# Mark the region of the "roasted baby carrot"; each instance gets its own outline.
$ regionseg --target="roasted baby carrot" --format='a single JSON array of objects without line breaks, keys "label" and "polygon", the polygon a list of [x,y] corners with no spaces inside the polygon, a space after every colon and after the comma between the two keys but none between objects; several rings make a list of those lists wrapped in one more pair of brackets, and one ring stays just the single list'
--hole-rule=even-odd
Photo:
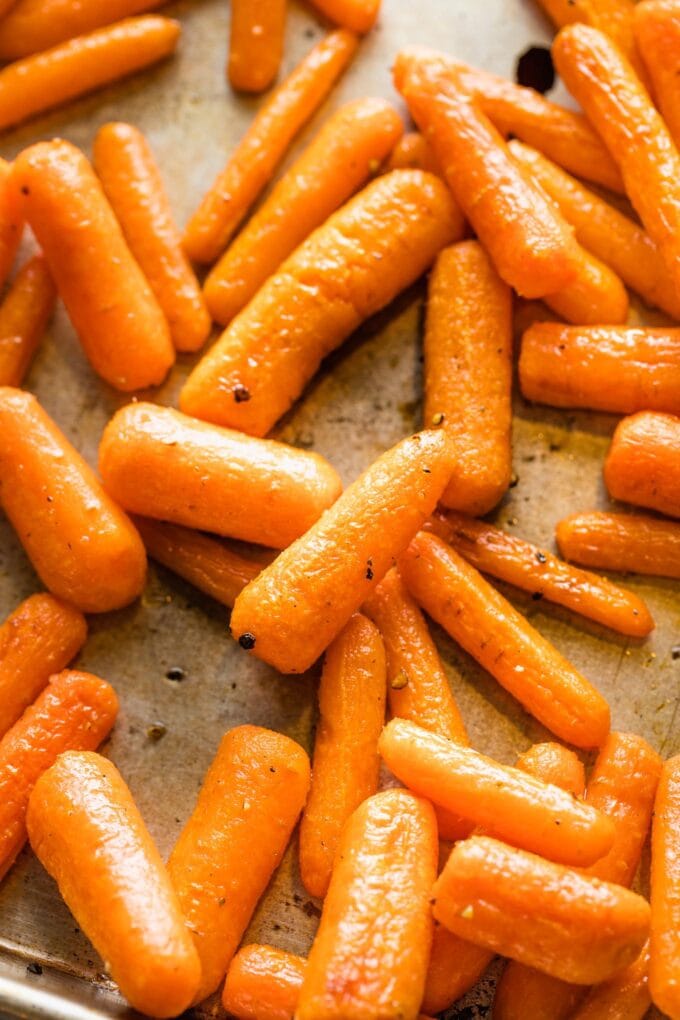
[{"label": "roasted baby carrot", "polygon": [[680,458],[677,453],[680,448],[680,417],[651,411],[638,413],[623,419],[617,427],[605,461],[604,478],[610,494],[616,499],[653,509],[674,517],[680,517]]},{"label": "roasted baby carrot", "polygon": [[233,88],[247,92],[261,92],[271,85],[278,73],[283,50],[287,0],[232,0],[228,69],[228,76]]},{"label": "roasted baby carrot", "polygon": [[599,569],[665,576],[680,579],[680,524],[641,514],[612,513],[605,511],[592,511],[573,514],[556,525],[556,538],[561,554],[565,559]]},{"label": "roasted baby carrot", "polygon": [[26,216],[41,245],[58,289],[87,356],[96,372],[114,387],[127,391],[160,384],[174,361],[174,353],[166,320],[148,284],[130,251],[90,164],[84,155],[68,142],[57,139],[36,144],[23,151],[15,160],[12,177],[22,194]]},{"label": "roasted baby carrot", "polygon": [[307,795],[310,777],[308,757],[301,747],[287,736],[254,726],[240,726],[228,732],[223,738],[215,758],[207,774],[193,812],[179,838],[167,865],[201,961],[202,976],[195,1003],[215,991],[224,975],[255,908],[283,854]]},{"label": "roasted baby carrot", "polygon": [[400,561],[400,571],[412,595],[431,617],[441,624],[454,639],[502,684],[533,715],[560,738],[579,747],[598,747],[609,732],[609,707],[597,690],[470,565],[455,551],[434,535],[419,532]]},{"label": "roasted baby carrot", "polygon": [[347,103],[328,119],[310,145],[276,185],[271,193],[209,274],[204,289],[206,302],[214,319],[226,325],[250,300],[265,281],[308,235],[318,227],[363,185],[391,148],[403,130],[402,120],[392,106],[382,99],[366,98]]},{"label": "roasted baby carrot", "polygon": [[306,959],[286,951],[267,945],[250,944],[245,946],[236,953],[229,966],[222,996],[222,1003],[226,1011],[240,1020],[293,1020],[306,967]]},{"label": "roasted baby carrot", "polygon": [[372,182],[309,236],[268,280],[191,373],[180,395],[180,405],[188,414],[257,435],[265,435],[296,400],[328,354],[337,347],[367,318],[380,310],[427,269],[443,246],[462,236],[463,220],[445,184],[438,178],[417,170],[393,171]]},{"label": "roasted baby carrot", "polygon": [[479,570],[531,593],[534,599],[544,598],[620,632],[635,637],[645,637],[655,626],[646,604],[636,595],[600,576],[569,566],[548,551],[491,525],[450,513],[440,514],[431,519],[429,527]]},{"label": "roasted baby carrot", "polygon": [[155,16],[144,16],[125,20],[116,24],[103,27],[7,65],[0,72],[0,130],[12,127],[30,118],[111,83],[149,66],[170,55],[176,47],[181,27],[176,20]]},{"label": "roasted baby carrot", "polygon": [[680,9],[674,0],[646,0],[644,4],[634,6],[633,21],[634,36],[647,72],[652,82],[655,99],[676,146],[680,145],[680,104],[677,93],[677,77],[680,72]]},{"label": "roasted baby carrot", "polygon": [[647,1015],[651,1002],[648,979],[649,959],[649,950],[646,945],[639,957],[632,963],[607,981],[593,987],[577,1010],[570,1015],[570,1020],[642,1020]]},{"label": "roasted baby carrot", "polygon": [[553,742],[544,742],[532,745],[518,756],[515,767],[544,783],[556,786],[578,798],[583,796],[585,787],[585,772],[583,764],[574,752],[560,744]]},{"label": "roasted baby carrot", "polygon": [[537,0],[556,25],[560,27],[577,22],[592,26],[607,35],[621,50],[633,65],[640,76],[646,76],[646,69],[637,48],[634,32],[634,16],[636,8],[635,0]]},{"label": "roasted baby carrot", "polygon": [[633,961],[641,951],[649,931],[649,906],[641,896],[619,886],[599,880],[484,836],[475,836],[456,844],[433,890],[435,918],[455,933],[499,953],[576,984],[591,984],[606,980]]},{"label": "roasted baby carrot", "polygon": [[129,124],[113,122],[101,126],[95,138],[93,152],[94,167],[132,253],[144,273],[167,320],[174,345],[178,351],[196,351],[204,344],[210,332],[211,322],[196,278],[181,247],[181,236],[173,217],[160,173],[147,140],[138,129]]},{"label": "roasted baby carrot", "polygon": [[386,170],[413,168],[436,174],[441,174],[441,170],[431,147],[424,137],[417,130],[403,135],[393,148],[386,163]]},{"label": "roasted baby carrot", "polygon": [[28,597],[9,615],[0,628],[0,738],[6,733],[47,684],[50,676],[64,669],[76,655],[84,643],[87,635],[87,623],[79,611],[47,593],[42,593]]},{"label": "roasted baby carrot", "polygon": [[422,997],[432,934],[430,898],[436,873],[437,855],[436,823],[431,805],[404,790],[390,788],[368,799],[353,813],[344,830],[317,934],[311,949],[296,1014],[299,1020],[416,1020]]},{"label": "roasted baby carrot", "polygon": [[606,265],[585,249],[581,247],[577,277],[571,284],[554,294],[544,296],[543,300],[552,310],[569,322],[587,325],[604,323],[611,324],[623,323],[627,319],[629,303],[627,291],[618,276]]},{"label": "roasted baby carrot", "polygon": [[42,773],[53,764],[59,755],[68,750],[93,750],[109,735],[119,709],[114,689],[103,680],[88,673],[66,670],[54,676],[46,688],[0,741],[0,879],[6,874],[26,840],[26,812],[31,791]]},{"label": "roasted baby carrot", "polygon": [[385,650],[377,627],[364,616],[356,612],[326,651],[319,689],[319,719],[317,724],[312,765],[312,782],[300,829],[300,872],[303,884],[310,894],[322,899],[327,892],[342,831],[346,822],[355,809],[378,789],[379,769],[378,740],[384,724],[386,692],[386,673]]},{"label": "roasted baby carrot", "polygon": [[77,922],[103,958],[107,970],[130,1004],[151,1017],[175,1017],[191,1004],[200,981],[200,963],[178,901],[158,851],[125,782],[112,762],[93,752],[73,751],[62,754],[37,782],[30,797],[26,821],[31,847],[54,881]]},{"label": "roasted baby carrot", "polygon": [[138,401],[120,409],[105,428],[99,448],[99,469],[105,488],[118,504],[131,512],[281,549],[304,533],[338,497],[343,487],[335,469],[318,454],[269,440],[258,439],[193,419],[173,409]]},{"label": "roasted baby carrot", "polygon": [[43,583],[52,593],[86,612],[105,612],[127,605],[141,592],[145,581],[146,558],[142,542],[128,518],[108,496],[91,469],[31,394],[8,387],[0,387],[0,502]]},{"label": "roasted baby carrot", "polygon": [[475,241],[465,241],[441,251],[430,275],[424,341],[424,419],[426,426],[441,423],[450,438],[455,473],[442,498],[443,504],[473,515],[486,514],[497,504],[508,488],[512,473],[511,427],[512,345],[512,297],[510,289],[498,275],[481,245]]},{"label": "roasted baby carrot", "polygon": [[4,284],[11,270],[23,231],[23,212],[21,206],[20,195],[14,184],[11,173],[11,165],[4,160],[0,158],[0,287]]},{"label": "roasted baby carrot", "polygon": [[359,34],[364,34],[370,31],[376,21],[381,5],[381,0],[312,0],[313,5],[332,21],[343,27]]},{"label": "roasted baby carrot", "polygon": [[524,297],[539,297],[557,292],[576,279],[578,254],[572,235],[549,202],[512,159],[501,136],[475,102],[473,95],[463,89],[446,59],[427,51],[402,51],[397,58],[394,70],[395,85],[403,96],[415,121],[432,148],[455,198],[491,257],[500,276]]},{"label": "roasted baby carrot", "polygon": [[42,256],[35,256],[27,261],[20,269],[0,307],[0,386],[21,386],[54,308],[56,297],[56,289],[45,260]]},{"label": "roasted baby carrot", "polygon": [[679,978],[680,958],[680,756],[675,756],[664,763],[656,797],[652,830],[651,886],[651,905],[652,911],[649,978],[651,994],[655,1006],[675,1020],[680,1014],[680,982]]},{"label": "roasted baby carrot", "polygon": [[427,431],[405,439],[376,460],[305,535],[291,545],[238,595],[231,617],[231,631],[241,646],[285,673],[301,673],[310,667],[371,593],[433,509],[449,479],[451,469],[448,442],[443,432]]},{"label": "roasted baby carrot", "polygon": [[337,79],[354,56],[358,43],[357,37],[344,29],[330,34],[315,46],[291,74],[275,91],[262,108],[189,222],[183,240],[185,251],[192,260],[209,263],[219,257],[251,206],[269,181],[294,137],[322,103]]}]

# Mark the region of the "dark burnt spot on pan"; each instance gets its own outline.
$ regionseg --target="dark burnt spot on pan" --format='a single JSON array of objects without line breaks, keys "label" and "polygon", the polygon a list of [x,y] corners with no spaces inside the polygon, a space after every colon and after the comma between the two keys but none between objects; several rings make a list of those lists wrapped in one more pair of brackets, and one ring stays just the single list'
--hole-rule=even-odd
[{"label": "dark burnt spot on pan", "polygon": [[543,46],[531,46],[518,57],[515,72],[515,79],[520,85],[532,88],[542,94],[548,92],[553,86],[555,82],[555,71],[551,53],[549,49]]}]

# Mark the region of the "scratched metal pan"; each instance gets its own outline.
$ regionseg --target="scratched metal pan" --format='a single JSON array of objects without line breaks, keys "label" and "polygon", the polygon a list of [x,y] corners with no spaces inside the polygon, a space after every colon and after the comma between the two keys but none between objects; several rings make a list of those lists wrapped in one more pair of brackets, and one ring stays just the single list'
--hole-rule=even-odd
[{"label": "scratched metal pan", "polygon": [[[243,654],[228,636],[226,610],[164,570],[151,564],[145,595],[128,609],[90,619],[90,636],[77,664],[112,681],[121,697],[121,716],[105,749],[122,770],[163,853],[168,853],[192,807],[204,773],[225,729],[248,722],[276,728],[311,748],[316,673],[290,680]],[[228,12],[225,0],[193,0],[169,8],[185,27],[178,56],[156,69],[2,137],[0,151],[7,159],[38,138],[62,135],[89,151],[98,126],[111,119],[128,119],[146,132],[160,161],[177,215],[184,222],[252,117],[258,100],[236,100],[224,78]],[[421,377],[419,340],[423,300],[423,286],[417,284],[334,355],[278,432],[284,440],[325,454],[349,482],[381,452],[419,425]],[[103,966],[30,851],[26,849],[0,888],[0,1016],[84,1019],[133,1016],[101,971]],[[609,698],[616,728],[637,731],[667,756],[680,749],[676,720],[680,658],[673,659],[672,648],[680,643],[680,602],[677,585],[659,580],[629,578],[627,583],[648,601],[658,625],[649,640],[639,644],[510,590],[503,591]],[[303,145],[330,111],[348,99],[369,94],[392,96],[389,69],[397,48],[414,43],[445,47],[459,57],[511,77],[517,56],[530,44],[548,41],[549,28],[527,0],[387,0],[379,27],[362,45],[357,59],[299,143]],[[517,403],[514,432],[516,482],[496,516],[512,532],[551,546],[555,521],[573,510],[607,505],[600,467],[615,422],[613,416],[560,413]],[[126,400],[93,376],[61,308],[26,383],[92,464],[106,419]],[[549,737],[487,674],[435,627],[436,638],[475,746],[508,763],[532,741]],[[246,938],[305,954],[317,923],[319,905],[299,885],[295,840],[256,913]],[[4,615],[40,586],[9,526],[0,516],[0,615]],[[290,69],[325,29],[309,11],[291,3],[284,67]],[[447,1016],[473,1019],[489,1016],[494,973]],[[168,383],[153,398],[172,404],[192,362],[182,358]],[[216,999],[193,1014],[204,1018],[219,1013]],[[165,736],[154,742],[147,731],[156,722],[165,726]],[[182,681],[167,678],[174,666],[182,668]]]}]

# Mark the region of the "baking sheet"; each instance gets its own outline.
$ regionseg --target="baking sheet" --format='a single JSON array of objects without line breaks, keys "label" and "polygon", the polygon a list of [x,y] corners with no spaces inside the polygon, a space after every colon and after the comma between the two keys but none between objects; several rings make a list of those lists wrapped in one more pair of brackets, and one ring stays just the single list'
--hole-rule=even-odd
[{"label": "baking sheet", "polygon": [[[168,853],[191,809],[204,773],[226,728],[247,722],[274,727],[311,748],[316,674],[288,679],[246,655],[228,638],[226,610],[153,563],[143,598],[123,611],[90,619],[90,636],[77,664],[112,681],[121,697],[121,715],[106,750],[122,770],[163,853]],[[89,151],[97,127],[111,119],[131,120],[147,134],[161,165],[178,218],[184,222],[248,124],[259,101],[234,99],[223,77],[229,16],[226,0],[192,0],[166,9],[182,19],[183,36],[178,57],[157,68],[2,137],[0,152],[7,159],[38,138],[61,135]],[[327,455],[348,483],[381,452],[420,425],[422,285],[416,285],[369,323],[334,356],[278,431],[280,438]],[[69,1018],[133,1017],[101,973],[101,963],[30,851],[25,851],[0,889],[0,1015]],[[646,642],[634,642],[505,587],[501,589],[610,700],[615,728],[636,730],[667,756],[680,750],[679,699],[680,658],[672,659],[672,648],[680,645],[680,599],[674,582],[631,578],[625,582],[648,602],[658,626]],[[368,93],[394,98],[388,69],[399,46],[415,43],[437,46],[495,72],[512,77],[516,56],[529,45],[549,40],[549,28],[528,0],[384,0],[383,17],[339,86],[301,138],[297,152],[334,107]],[[510,531],[550,546],[556,521],[571,511],[607,505],[600,468],[616,418],[528,407],[520,401],[515,409],[514,456],[518,481],[495,516]],[[112,413],[129,399],[106,387],[90,370],[61,308],[26,383],[92,465],[102,429]],[[437,627],[436,638],[475,747],[508,763],[527,745],[550,736]],[[299,884],[294,840],[244,939],[271,943],[296,952],[307,952],[320,910]],[[0,515],[0,615],[4,615],[40,586],[10,528]],[[308,9],[291,2],[284,67],[291,69],[326,29]],[[469,1019],[488,1016],[493,980],[486,980],[447,1016]],[[161,403],[173,403],[193,360],[181,358],[169,382],[152,396]],[[168,732],[156,743],[147,737],[147,728],[160,721]],[[204,1018],[220,1012],[215,1000],[192,1014]],[[177,665],[186,673],[183,682],[167,680],[166,672]],[[41,975],[26,972],[31,961],[44,967]]]}]

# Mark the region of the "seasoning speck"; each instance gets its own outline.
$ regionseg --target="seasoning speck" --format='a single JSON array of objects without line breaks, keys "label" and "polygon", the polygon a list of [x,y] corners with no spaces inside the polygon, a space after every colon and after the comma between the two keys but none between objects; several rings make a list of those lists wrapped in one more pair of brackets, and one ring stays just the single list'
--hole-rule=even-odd
[{"label": "seasoning speck", "polygon": [[535,555],[536,560],[541,564],[546,563],[547,559],[546,555],[542,552],[538,551]]},{"label": "seasoning speck", "polygon": [[160,722],[156,722],[147,728],[146,732],[147,738],[153,742],[158,742],[166,734],[167,730],[166,726]]},{"label": "seasoning speck", "polygon": [[175,666],[168,669],[165,675],[167,679],[171,681],[178,682],[184,680],[186,675],[184,670],[181,667]]},{"label": "seasoning speck", "polygon": [[391,688],[394,690],[402,690],[409,684],[409,678],[406,672],[402,669],[396,674],[391,683]]},{"label": "seasoning speck", "polygon": [[433,415],[431,419],[431,426],[437,426],[441,425],[444,421],[445,417],[443,413],[440,412]]},{"label": "seasoning speck", "polygon": [[38,962],[32,962],[26,966],[26,971],[33,975],[38,975],[38,976],[43,974],[43,968]]},{"label": "seasoning speck", "polygon": [[255,647],[256,641],[256,637],[251,633],[247,632],[239,636],[238,640],[239,644],[243,649],[247,650],[251,650]]},{"label": "seasoning speck", "polygon": [[472,905],[466,905],[460,912],[459,916],[466,919],[472,919],[474,916],[474,910]]},{"label": "seasoning speck", "polygon": [[671,652],[671,656],[672,660],[680,660],[680,644],[679,644],[672,647]]},{"label": "seasoning speck", "polygon": [[233,395],[236,403],[245,402],[251,400],[251,395],[249,389],[242,385],[236,385],[233,389]]}]

